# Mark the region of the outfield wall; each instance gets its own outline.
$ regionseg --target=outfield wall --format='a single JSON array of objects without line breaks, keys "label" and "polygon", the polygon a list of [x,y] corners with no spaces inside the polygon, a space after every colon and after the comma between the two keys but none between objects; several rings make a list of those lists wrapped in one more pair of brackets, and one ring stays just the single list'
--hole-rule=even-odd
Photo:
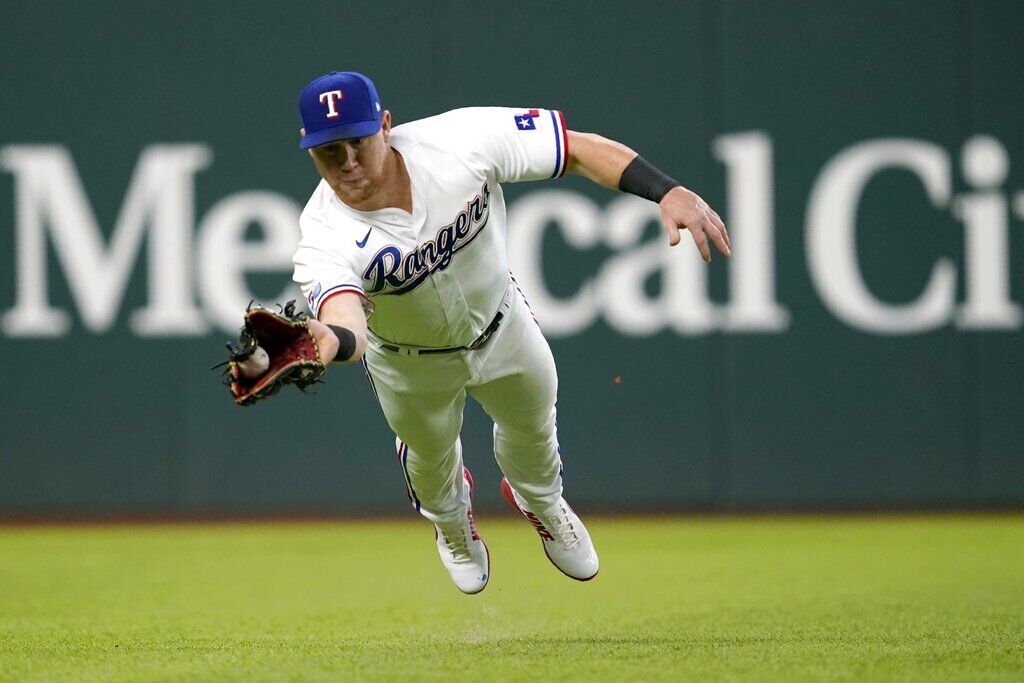
[{"label": "outfield wall", "polygon": [[[270,301],[295,297],[289,278],[298,212],[316,181],[313,167],[296,148],[298,91],[311,78],[330,69],[358,69],[372,76],[397,123],[465,105],[545,106],[564,110],[570,128],[603,133],[633,146],[717,206],[730,227],[735,256],[703,267],[691,246],[665,249],[651,204],[605,191],[576,178],[508,187],[512,263],[550,339],[560,371],[559,430],[572,500],[587,507],[750,508],[1022,505],[1024,498],[1024,63],[1019,44],[1024,12],[1021,2],[711,2],[504,4],[449,2],[395,4],[304,2],[286,8],[239,3],[7,3],[0,14],[0,347],[7,362],[0,384],[0,514],[386,512],[406,506],[389,432],[360,369],[335,367],[315,397],[289,392],[251,410],[236,409],[210,369],[250,297]],[[480,480],[497,484],[486,419],[472,406],[464,430],[465,451]],[[496,485],[480,491],[484,503],[497,503]]]}]

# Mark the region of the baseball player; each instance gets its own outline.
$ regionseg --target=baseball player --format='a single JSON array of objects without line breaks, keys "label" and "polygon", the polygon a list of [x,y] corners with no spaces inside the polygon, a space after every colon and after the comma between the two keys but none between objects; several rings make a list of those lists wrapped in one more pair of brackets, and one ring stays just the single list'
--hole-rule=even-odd
[{"label": "baseball player", "polygon": [[460,109],[394,127],[369,78],[355,72],[333,72],[313,80],[299,95],[302,126],[300,148],[308,151],[322,178],[300,216],[301,241],[294,258],[294,277],[305,294],[312,316],[309,325],[323,362],[362,363],[395,438],[396,447],[411,504],[434,525],[439,556],[458,589],[470,595],[484,590],[491,574],[489,552],[476,527],[471,504],[473,480],[464,465],[460,436],[466,396],[472,396],[494,421],[494,453],[504,475],[500,486],[505,499],[532,523],[551,562],[569,577],[586,582],[598,573],[598,557],[585,525],[562,496],[562,466],[555,424],[557,376],[553,357],[524,297],[511,276],[506,249],[506,209],[501,183],[560,178],[566,172],[581,174],[596,183],[658,202],[670,246],[680,243],[680,230],[689,230],[705,262],[711,259],[709,240],[722,254],[729,255],[729,238],[721,218],[704,201],[621,144],[596,135],[568,131],[561,111],[488,107]]}]

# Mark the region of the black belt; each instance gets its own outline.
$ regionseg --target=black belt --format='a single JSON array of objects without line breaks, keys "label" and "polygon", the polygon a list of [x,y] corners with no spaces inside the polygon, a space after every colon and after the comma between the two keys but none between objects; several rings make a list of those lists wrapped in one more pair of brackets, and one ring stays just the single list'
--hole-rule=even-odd
[{"label": "black belt", "polygon": [[[467,350],[476,350],[484,346],[499,327],[504,315],[500,310],[480,335],[468,345],[463,346],[439,348],[419,348],[415,349],[415,354],[409,353],[410,355],[444,354]],[[401,353],[403,348],[410,349],[414,347],[402,346],[386,343],[381,343],[381,348],[397,353]]]}]

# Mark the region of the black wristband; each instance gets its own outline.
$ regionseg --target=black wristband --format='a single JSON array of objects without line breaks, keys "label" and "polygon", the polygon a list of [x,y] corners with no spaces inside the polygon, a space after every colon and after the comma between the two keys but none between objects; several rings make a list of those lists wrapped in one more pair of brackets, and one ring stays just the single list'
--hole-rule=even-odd
[{"label": "black wristband", "polygon": [[350,360],[354,354],[356,349],[356,341],[354,333],[346,328],[334,325],[326,325],[332,330],[339,341],[339,348],[338,352],[333,360],[336,362],[342,362]]},{"label": "black wristband", "polygon": [[637,155],[623,171],[619,181],[619,191],[627,192],[658,203],[672,189],[681,184],[653,166],[641,156]]}]

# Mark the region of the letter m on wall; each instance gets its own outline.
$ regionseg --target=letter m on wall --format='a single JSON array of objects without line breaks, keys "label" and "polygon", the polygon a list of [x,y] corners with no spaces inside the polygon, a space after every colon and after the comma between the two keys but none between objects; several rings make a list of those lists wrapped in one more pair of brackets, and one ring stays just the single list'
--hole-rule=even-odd
[{"label": "letter m on wall", "polygon": [[148,231],[148,305],[132,314],[129,323],[136,333],[146,335],[203,333],[207,325],[194,303],[191,290],[191,243],[194,218],[193,175],[211,162],[211,152],[202,144],[152,145],[142,151],[109,238],[105,240],[68,150],[60,146],[11,145],[0,149],[0,168],[14,174],[16,304],[0,318],[0,326],[8,336],[61,336],[69,331],[72,319],[68,313],[50,305],[48,296],[47,233],[85,328],[97,333],[108,330],[116,319],[144,234]]}]

